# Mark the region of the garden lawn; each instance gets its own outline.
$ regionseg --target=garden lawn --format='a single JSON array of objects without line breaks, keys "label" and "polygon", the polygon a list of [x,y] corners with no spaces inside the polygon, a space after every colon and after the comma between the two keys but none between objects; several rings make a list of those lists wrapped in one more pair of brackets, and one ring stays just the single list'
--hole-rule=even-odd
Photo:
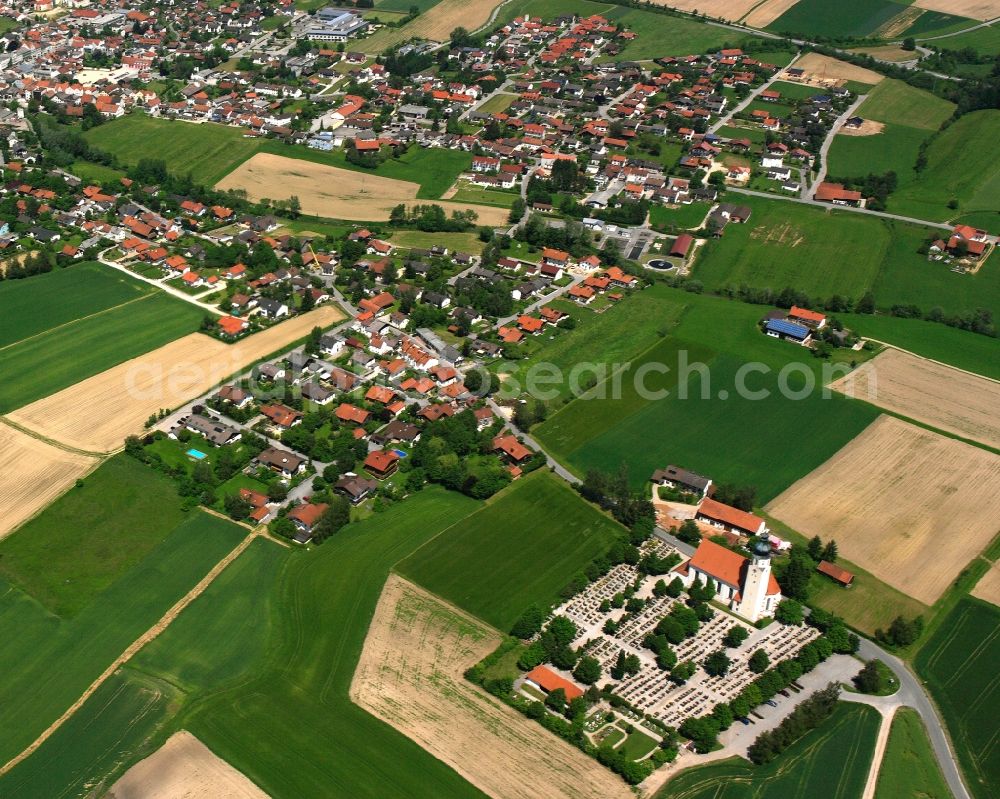
[{"label": "garden lawn", "polygon": [[[630,480],[638,488],[645,484],[653,470],[672,462],[712,477],[716,482],[756,486],[758,503],[762,505],[829,458],[877,417],[877,410],[868,404],[822,394],[821,363],[798,346],[761,335],[757,323],[767,309],[708,296],[686,295],[689,307],[671,335],[645,352],[636,352],[618,398],[599,399],[602,385],[556,412],[531,431],[552,455],[582,476],[590,467],[614,472],[627,463]],[[746,375],[745,386],[752,394],[738,394],[740,367],[753,361],[767,372]],[[660,368],[661,363],[669,372],[651,371],[642,381],[648,394],[640,395],[635,377],[640,368]],[[790,364],[795,364],[786,384],[796,395],[784,396],[777,375]],[[815,380],[813,390],[805,392],[805,380]]]},{"label": "garden lawn", "polygon": [[547,609],[558,601],[559,593],[592,559],[605,552],[618,534],[625,532],[618,524],[585,501],[563,481],[546,471],[536,471],[513,484],[479,510],[439,535],[396,567],[402,575],[505,632],[532,603]]},{"label": "garden lawn", "polygon": [[706,216],[711,205],[710,203],[694,202],[686,205],[681,205],[675,208],[671,208],[658,204],[651,207],[649,212],[650,218],[650,224],[654,227],[666,229],[673,225],[680,229],[694,229],[700,227]]},{"label": "garden lawn", "polygon": [[748,223],[728,225],[722,238],[708,242],[701,250],[693,275],[710,289],[743,285],[778,290],[792,286],[810,296],[826,298],[835,293],[852,298],[859,298],[874,282],[890,242],[890,234],[880,219],[847,212],[830,212],[801,204],[743,196],[738,201],[751,207],[753,213]]},{"label": "garden lawn", "polygon": [[0,374],[16,377],[0,381],[0,413],[4,413],[49,395],[132,358],[137,357],[196,330],[205,315],[201,309],[184,301],[158,292],[133,303],[108,310],[98,315],[76,320],[0,351]]},{"label": "garden lawn", "polygon": [[734,758],[690,769],[677,775],[656,795],[657,799],[812,799],[817,796],[826,799],[856,799],[862,795],[871,761],[880,720],[880,714],[869,706],[841,703],[830,718],[804,736],[769,764],[757,768],[742,759]]},{"label": "garden lawn", "polygon": [[0,317],[0,351],[14,343],[83,317],[91,315],[156,292],[155,288],[111,268],[95,262],[85,262],[66,268],[57,268],[51,272],[19,280],[0,281],[0,306],[4,309]]},{"label": "garden lawn", "polygon": [[1000,796],[1000,749],[995,744],[996,722],[1000,709],[1000,679],[997,675],[996,664],[1000,658],[1000,612],[996,607],[972,598],[963,598],[923,644],[914,661],[917,673],[922,678],[941,711],[970,792],[978,799]]},{"label": "garden lawn", "polygon": [[142,113],[134,113],[90,129],[83,135],[90,145],[115,155],[119,161],[130,166],[145,158],[163,160],[171,173],[181,175],[190,172],[195,181],[204,186],[212,186],[235,167],[258,151],[260,143],[257,139],[245,137],[243,129],[213,123],[195,124],[182,121],[152,118]]},{"label": "garden lawn", "polygon": [[823,37],[864,37],[874,32],[885,23],[903,11],[903,5],[889,0],[840,0],[836,3],[831,3],[826,0],[800,0],[766,27],[769,31]]},{"label": "garden lawn", "polygon": [[53,614],[67,619],[75,616],[131,569],[189,515],[181,510],[181,500],[171,479],[127,455],[114,456],[84,479],[82,486],[70,490],[0,543],[0,576],[34,598]]},{"label": "garden lawn", "polygon": [[902,707],[897,710],[893,719],[887,746],[881,764],[874,799],[912,799],[917,796],[923,799],[951,799],[952,795],[942,775],[921,718],[915,711],[907,707]]},{"label": "garden lawn", "polygon": [[[120,654],[166,612],[247,534],[244,528],[200,511],[192,511],[154,546],[69,619],[58,618],[22,590],[0,578],[0,637],[5,643],[0,652],[0,757],[3,762],[17,754],[78,698],[88,685]],[[75,530],[81,538],[94,530],[78,518]],[[88,545],[80,544],[81,555],[88,561]],[[77,573],[84,580],[89,576],[82,566]],[[156,524],[151,513],[145,523]]]}]

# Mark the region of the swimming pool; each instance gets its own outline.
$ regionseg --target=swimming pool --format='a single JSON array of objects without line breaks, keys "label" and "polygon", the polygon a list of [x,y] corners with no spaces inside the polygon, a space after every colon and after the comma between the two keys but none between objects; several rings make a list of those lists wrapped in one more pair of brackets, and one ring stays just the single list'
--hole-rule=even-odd
[{"label": "swimming pool", "polygon": [[408,453],[404,451],[398,449],[394,449],[393,451],[399,458],[403,458],[407,457]]},{"label": "swimming pool", "polygon": [[201,460],[208,456],[206,454],[196,449],[191,449],[187,450],[186,454],[190,457],[197,460]]}]

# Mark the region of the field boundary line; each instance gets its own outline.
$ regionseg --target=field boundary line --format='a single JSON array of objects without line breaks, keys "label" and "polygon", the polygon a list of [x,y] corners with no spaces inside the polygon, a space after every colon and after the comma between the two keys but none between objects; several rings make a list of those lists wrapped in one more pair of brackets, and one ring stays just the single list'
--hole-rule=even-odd
[{"label": "field boundary line", "polygon": [[0,352],[33,340],[40,337],[74,324],[108,313],[134,303],[149,299],[156,296],[156,291],[151,291],[140,296],[78,318],[74,319],[11,343],[0,347]]},{"label": "field boundary line", "polygon": [[0,768],[0,778],[30,756],[68,720],[72,717],[101,686],[108,679],[150,642],[160,635],[177,617],[183,610],[202,594],[219,575],[261,535],[261,528],[255,528],[231,551],[221,560],[192,588],[180,599],[150,628],[131,644],[103,671],[68,709],[37,737],[34,742]]},{"label": "field boundary line", "polygon": [[872,341],[885,347],[890,348],[928,362],[932,363],[975,377],[1000,385],[1000,379],[991,377],[955,366],[951,364],[921,355],[888,342],[865,336],[865,340]]},{"label": "field boundary line", "polygon": [[86,450],[74,447],[43,435],[10,419],[7,415],[0,415],[0,423],[4,424],[30,437],[64,451],[73,454],[102,459],[110,456],[114,452],[99,452]]}]

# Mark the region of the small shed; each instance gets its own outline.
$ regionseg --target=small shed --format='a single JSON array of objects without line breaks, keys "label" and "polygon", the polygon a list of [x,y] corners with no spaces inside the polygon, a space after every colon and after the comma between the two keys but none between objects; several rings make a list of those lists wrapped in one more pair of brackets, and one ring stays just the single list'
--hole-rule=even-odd
[{"label": "small shed", "polygon": [[817,567],[817,571],[831,578],[845,587],[849,587],[853,584],[854,574],[828,561],[822,560]]}]

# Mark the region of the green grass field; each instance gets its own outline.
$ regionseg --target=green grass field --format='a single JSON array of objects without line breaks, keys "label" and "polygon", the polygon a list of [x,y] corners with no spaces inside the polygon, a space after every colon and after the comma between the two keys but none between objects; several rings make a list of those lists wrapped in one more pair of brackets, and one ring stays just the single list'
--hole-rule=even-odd
[{"label": "green grass field", "polygon": [[91,145],[112,153],[122,162],[131,166],[144,158],[164,160],[171,171],[181,175],[190,172],[195,180],[205,186],[213,185],[237,165],[251,156],[261,146],[258,140],[245,137],[243,129],[213,123],[195,124],[177,120],[156,119],[140,113],[133,113],[112,122],[92,128],[83,135]]},{"label": "green grass field", "polygon": [[906,706],[897,710],[892,722],[889,738],[880,768],[874,799],[912,799],[917,796],[923,799],[951,799],[952,795],[941,773],[921,718],[915,711]]},{"label": "green grass field", "polygon": [[[182,511],[174,481],[123,454],[110,459],[86,478],[82,487],[72,489],[58,499],[41,514],[28,522],[0,543],[0,576],[30,595],[52,613],[63,618],[74,617],[141,560],[189,515]],[[80,529],[80,523],[86,524],[86,534]]]},{"label": "green grass field", "polygon": [[[504,364],[503,368],[523,389],[533,369],[540,369],[540,364],[552,364],[565,378],[552,386],[553,398],[563,401],[571,395],[574,384],[573,370],[578,368],[578,383],[583,386],[588,376],[595,373],[586,364],[613,364],[625,362],[636,353],[652,346],[677,322],[684,308],[683,297],[667,293],[659,285],[625,298],[619,304],[600,313],[567,301],[553,301],[552,307],[570,314],[577,322],[573,330],[562,330],[532,339],[526,344],[532,348],[524,360]],[[513,394],[518,392],[510,382],[504,389]]]},{"label": "green grass field", "polygon": [[[107,680],[87,703],[63,725],[30,757],[0,779],[0,793],[6,796],[45,797],[102,796],[101,788],[108,788],[119,772],[122,758],[129,755],[137,745],[155,735],[168,718],[178,693],[175,687],[161,681],[154,681],[128,671],[120,671]],[[110,778],[102,784],[98,783],[106,775]]]},{"label": "green grass field", "polygon": [[942,123],[951,116],[955,108],[954,104],[931,93],[895,79],[885,79],[872,90],[865,101],[859,108],[857,114],[867,119],[931,131],[937,131]]},{"label": "green grass field", "polygon": [[741,759],[734,758],[684,771],[675,777],[656,794],[657,799],[815,799],[856,799],[862,795],[871,761],[880,720],[879,712],[868,706],[841,703],[830,718],[818,728],[808,733],[774,761],[762,767],[755,767]]},{"label": "green grass field", "polygon": [[681,55],[705,52],[725,46],[752,46],[755,38],[735,31],[713,26],[688,18],[675,17],[644,10],[627,8],[618,6],[603,14],[614,24],[620,23],[637,34],[636,38],[626,46],[617,57],[601,57],[597,60],[648,60],[670,55]]},{"label": "green grass field", "polygon": [[378,0],[375,7],[376,11],[386,10],[387,11],[398,11],[408,13],[411,7],[417,7],[422,14],[437,4],[441,0]]},{"label": "green grass field", "polygon": [[[890,197],[888,210],[922,219],[941,221],[972,212],[997,211],[997,199],[1000,195],[1000,162],[988,155],[993,144],[1000,135],[1000,110],[986,110],[965,114],[933,140],[927,151],[928,165],[915,179],[902,186]],[[958,210],[948,209],[948,203],[953,199],[958,202]]]},{"label": "green grass field", "polygon": [[449,199],[455,202],[465,202],[507,208],[511,207],[519,195],[509,191],[495,190],[466,183],[463,183]]},{"label": "green grass field", "polygon": [[123,172],[103,165],[86,161],[79,160],[70,165],[69,171],[87,182],[101,184],[118,181],[123,176]]},{"label": "green grass field", "polygon": [[650,224],[654,227],[661,227],[665,229],[672,225],[685,229],[694,229],[700,226],[704,220],[711,206],[707,203],[693,202],[686,205],[681,205],[675,208],[670,208],[657,204],[650,207]]},{"label": "green grass field", "polygon": [[991,26],[949,36],[934,42],[936,46],[950,50],[961,50],[965,48],[971,48],[981,54],[994,55],[1000,54],[1000,26],[995,24]]},{"label": "green grass field", "polygon": [[834,137],[828,156],[828,172],[831,177],[846,178],[862,177],[871,174],[883,174],[889,171],[895,171],[901,184],[916,178],[914,168],[921,143],[928,138],[929,132],[924,129],[885,122],[882,132],[871,136],[858,136],[838,135]]},{"label": "green grass field", "polygon": [[99,315],[77,320],[0,351],[0,374],[18,376],[0,381],[0,412],[7,412],[49,395],[118,364],[143,354],[196,330],[205,313],[196,306],[159,292],[133,303],[105,311]]},{"label": "green grass field", "polygon": [[507,110],[511,103],[517,99],[517,95],[502,93],[494,96],[477,108],[480,113],[491,114],[502,112]]},{"label": "green grass field", "polygon": [[[191,172],[195,180],[206,186],[212,186],[235,168],[260,151],[356,171],[369,171],[347,163],[342,150],[327,153],[276,141],[245,138],[240,128],[209,123],[199,124],[151,118],[141,114],[132,114],[118,120],[91,129],[85,136],[90,144],[112,153],[124,163],[131,165],[143,158],[164,159],[169,170],[178,174]],[[374,174],[420,183],[419,198],[438,198],[471,163],[471,154],[443,149],[415,147],[399,159],[393,159],[381,164]]]},{"label": "green grass field", "polygon": [[96,262],[84,262],[67,268],[58,268],[51,272],[25,279],[0,282],[0,306],[5,309],[0,318],[0,351],[15,343],[86,316],[91,315],[156,292],[156,288]]},{"label": "green grass field", "polygon": [[402,575],[506,632],[527,606],[556,604],[558,592],[591,560],[605,551],[623,528],[583,500],[565,482],[542,470],[519,480],[477,512],[451,527],[396,566]]},{"label": "green grass field", "polygon": [[[728,225],[722,238],[704,245],[694,269],[694,276],[711,289],[744,284],[778,291],[790,285],[812,296],[827,297],[834,293],[854,298],[860,297],[874,282],[889,245],[890,235],[881,220],[847,212],[830,212],[801,204],[743,196],[738,201],[751,207],[753,212],[748,223]],[[864,242],[864,247],[852,247],[849,256],[845,258],[845,242]]]},{"label": "green grass field", "polygon": [[[554,456],[581,474],[593,467],[614,471],[626,462],[633,485],[642,486],[653,470],[672,462],[711,476],[717,482],[755,485],[762,505],[830,457],[874,419],[878,412],[867,404],[834,397],[823,398],[818,388],[794,399],[781,393],[778,374],[790,368],[799,376],[788,377],[787,386],[798,393],[806,381],[827,382],[816,376],[821,364],[798,346],[764,337],[756,326],[766,309],[707,296],[687,295],[688,307],[672,334],[648,350],[632,355],[632,370],[621,380],[622,388],[619,398],[591,399],[601,386],[557,411],[531,431]],[[668,373],[651,372],[643,381],[648,392],[668,391],[668,396],[639,395],[634,377],[643,364],[666,365]],[[743,364],[758,361],[767,372],[741,380]],[[664,294],[685,298],[679,291],[662,288]],[[752,393],[741,396],[736,389],[742,383]],[[685,368],[684,364],[705,363],[704,369]],[[687,398],[681,397],[681,385],[687,390]]]},{"label": "green grass field", "polygon": [[994,606],[976,599],[964,598],[924,643],[915,658],[914,665],[942,713],[970,791],[979,799],[1000,795],[1000,749],[995,745],[997,716],[1000,711],[1000,680],[995,666],[1000,656],[1000,611]]},{"label": "green grass field", "polygon": [[899,318],[886,315],[873,316],[849,314],[841,314],[837,317],[847,326],[862,335],[886,342],[926,357],[993,378],[1000,379],[1000,343],[997,339],[921,320]]},{"label": "green grass field", "polygon": [[842,0],[835,4],[820,0],[800,0],[766,27],[769,31],[823,37],[863,37],[874,32],[885,23],[903,11],[903,5],[889,0]]},{"label": "green grass field", "polygon": [[[68,620],[53,615],[33,597],[0,578],[0,636],[6,642],[0,653],[0,758],[5,762],[27,745],[83,692],[114,658],[161,617],[179,599],[245,536],[246,529],[196,510],[167,533],[164,538]],[[78,519],[77,534],[88,535],[86,522]],[[87,574],[82,568],[77,573],[83,579]]]}]

